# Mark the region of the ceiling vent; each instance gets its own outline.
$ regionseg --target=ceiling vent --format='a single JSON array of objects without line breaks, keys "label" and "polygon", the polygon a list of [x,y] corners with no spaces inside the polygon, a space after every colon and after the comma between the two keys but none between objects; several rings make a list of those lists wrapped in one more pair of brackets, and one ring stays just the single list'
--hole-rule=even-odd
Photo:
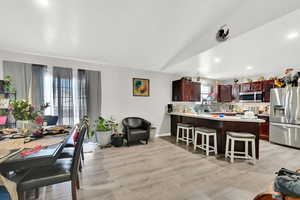
[{"label": "ceiling vent", "polygon": [[227,25],[223,25],[218,31],[216,35],[216,37],[217,41],[221,42],[226,41],[229,37],[229,35],[230,31],[228,26]]}]

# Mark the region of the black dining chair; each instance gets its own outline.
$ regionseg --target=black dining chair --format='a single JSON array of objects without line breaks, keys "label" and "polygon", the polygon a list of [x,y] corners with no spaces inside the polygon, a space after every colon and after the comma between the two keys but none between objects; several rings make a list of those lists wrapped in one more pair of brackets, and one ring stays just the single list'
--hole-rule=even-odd
[{"label": "black dining chair", "polygon": [[57,125],[58,120],[58,116],[46,115],[43,116],[45,122],[47,122],[47,126],[52,126]]},{"label": "black dining chair", "polygon": [[31,169],[23,179],[17,184],[17,188],[18,194],[20,200],[25,200],[25,192],[29,190],[37,190],[38,188],[56,184],[70,181],[72,190],[72,200],[77,200],[77,190],[79,187],[79,181],[78,172],[80,156],[81,150],[83,145],[84,137],[87,131],[87,125],[83,124],[81,128],[78,141],[75,146],[75,152],[72,159],[61,159],[57,160],[54,164],[50,166],[40,167],[37,169]]},{"label": "black dining chair", "polygon": [[[74,151],[75,147],[76,141],[74,141],[74,134],[76,134],[76,132],[73,132],[71,136],[66,143],[63,150],[62,151],[59,157],[59,159],[72,158],[75,150]],[[81,173],[83,164],[81,163],[84,163],[84,156],[83,147],[81,150],[81,159],[79,165],[79,170]],[[83,117],[81,124],[82,123],[86,124],[87,128],[87,132],[89,129],[89,121],[87,117]],[[82,162],[81,161],[82,159]]]}]

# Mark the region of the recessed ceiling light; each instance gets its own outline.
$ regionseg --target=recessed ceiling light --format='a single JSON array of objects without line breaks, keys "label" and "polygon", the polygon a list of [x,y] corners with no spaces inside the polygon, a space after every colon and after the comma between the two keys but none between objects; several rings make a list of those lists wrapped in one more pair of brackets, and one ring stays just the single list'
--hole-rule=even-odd
[{"label": "recessed ceiling light", "polygon": [[247,66],[246,69],[248,70],[252,70],[253,68],[253,66]]},{"label": "recessed ceiling light", "polygon": [[214,62],[216,63],[220,63],[221,61],[221,59],[217,57],[218,58],[214,58]]},{"label": "recessed ceiling light", "polygon": [[298,37],[299,37],[299,32],[293,31],[295,32],[290,32],[290,33],[286,35],[286,38],[290,40],[294,39]]}]

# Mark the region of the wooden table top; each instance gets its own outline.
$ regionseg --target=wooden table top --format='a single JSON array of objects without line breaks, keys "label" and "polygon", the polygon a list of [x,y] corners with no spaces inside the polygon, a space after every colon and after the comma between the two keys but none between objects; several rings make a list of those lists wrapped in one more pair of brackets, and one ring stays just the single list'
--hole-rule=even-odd
[{"label": "wooden table top", "polygon": [[[48,146],[48,147],[44,148],[37,152],[26,156],[24,156],[20,154],[19,153],[7,159],[7,160],[0,164],[0,172],[15,171],[13,170],[25,169],[42,166],[45,166],[53,164],[58,158],[64,147],[66,143],[71,136],[71,134],[68,134],[64,136],[59,136],[65,139],[61,143]],[[69,133],[72,133],[74,128],[71,128]],[[54,136],[52,137],[56,137],[58,136]]]}]

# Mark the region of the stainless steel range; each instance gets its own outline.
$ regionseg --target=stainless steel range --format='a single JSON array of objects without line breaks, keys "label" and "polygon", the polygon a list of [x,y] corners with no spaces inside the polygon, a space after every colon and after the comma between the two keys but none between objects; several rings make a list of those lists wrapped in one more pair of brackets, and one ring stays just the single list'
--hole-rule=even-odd
[{"label": "stainless steel range", "polygon": [[300,87],[293,87],[291,88],[275,88],[271,90],[270,116],[270,141],[276,143],[294,147],[300,148]]}]

